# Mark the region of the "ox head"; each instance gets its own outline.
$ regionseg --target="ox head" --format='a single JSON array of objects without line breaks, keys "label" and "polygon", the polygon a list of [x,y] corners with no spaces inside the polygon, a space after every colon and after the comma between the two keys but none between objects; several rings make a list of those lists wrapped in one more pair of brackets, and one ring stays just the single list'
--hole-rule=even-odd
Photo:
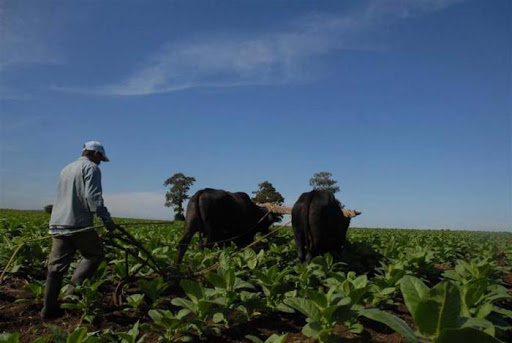
[{"label": "ox head", "polygon": [[343,216],[346,218],[350,219],[355,217],[363,213],[361,212],[356,210],[352,210],[342,209]]}]

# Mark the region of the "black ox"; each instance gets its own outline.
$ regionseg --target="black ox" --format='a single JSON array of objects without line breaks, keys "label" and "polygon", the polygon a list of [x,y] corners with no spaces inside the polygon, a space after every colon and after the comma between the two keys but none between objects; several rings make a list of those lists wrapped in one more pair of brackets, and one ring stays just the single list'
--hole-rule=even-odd
[{"label": "black ox", "polygon": [[[251,200],[246,193],[238,192],[233,193],[221,190],[206,188],[195,193],[188,203],[183,236],[179,243],[177,263],[180,264],[187,249],[191,239],[197,231],[202,237],[206,237],[206,246],[211,246],[216,243],[224,245],[233,242],[240,248],[252,243],[257,232],[267,233],[270,225],[280,218],[266,207],[259,206]],[[201,248],[203,243],[201,238],[200,244]]]},{"label": "black ox", "polygon": [[346,234],[350,223],[350,219],[362,213],[354,210],[342,210],[340,204],[331,192],[319,190],[314,190],[302,194],[294,205],[292,211],[292,224],[294,232],[294,236],[297,247],[298,257],[301,262],[307,261],[309,263],[313,257],[329,252],[337,253],[341,253],[346,240]]}]

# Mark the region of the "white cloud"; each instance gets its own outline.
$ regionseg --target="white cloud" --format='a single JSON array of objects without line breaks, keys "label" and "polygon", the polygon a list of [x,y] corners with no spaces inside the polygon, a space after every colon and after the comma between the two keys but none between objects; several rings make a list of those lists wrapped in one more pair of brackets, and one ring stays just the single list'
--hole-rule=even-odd
[{"label": "white cloud", "polygon": [[165,198],[165,193],[149,192],[132,192],[130,193],[107,193],[103,195],[104,197],[105,204],[112,216],[116,217],[131,218],[158,219],[169,220],[173,218],[173,213],[171,209],[164,206]]},{"label": "white cloud", "polygon": [[[459,0],[420,0],[416,1],[396,0],[378,0],[369,2],[364,8],[354,9],[344,14],[315,14],[304,17],[294,22],[291,29],[281,31],[250,36],[228,34],[208,36],[195,39],[188,38],[186,42],[168,42],[146,59],[140,68],[122,82],[87,91],[102,94],[128,96],[170,92],[198,87],[229,87],[247,85],[270,85],[306,82],[317,77],[308,62],[311,58],[323,56],[332,51],[347,48],[357,48],[359,44],[356,38],[358,32],[375,28],[384,23],[426,12],[441,10]],[[66,89],[70,91],[84,91],[75,89]]]},{"label": "white cloud", "polygon": [[35,63],[40,64],[61,64],[63,61],[63,56],[57,50],[53,41],[48,37],[52,36],[51,32],[56,21],[51,16],[51,12],[44,8],[42,3],[33,2],[23,5],[19,3],[5,1],[0,3],[0,30],[1,34],[0,45],[0,71],[5,70],[7,67],[19,64]]}]

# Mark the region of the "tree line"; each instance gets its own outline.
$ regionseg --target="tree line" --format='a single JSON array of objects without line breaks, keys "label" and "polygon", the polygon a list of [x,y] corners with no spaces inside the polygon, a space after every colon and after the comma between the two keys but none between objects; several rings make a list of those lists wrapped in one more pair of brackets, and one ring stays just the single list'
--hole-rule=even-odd
[{"label": "tree line", "polygon": [[[165,206],[173,208],[175,220],[185,220],[183,204],[189,197],[188,192],[196,180],[195,177],[187,176],[180,172],[173,175],[164,181],[163,186],[170,187],[165,196]],[[258,184],[258,189],[252,192],[253,195],[252,200],[257,203],[272,203],[278,205],[283,205],[285,198],[275,188],[271,182],[264,181]],[[315,173],[309,181],[310,186],[314,189],[319,190],[325,190],[334,194],[340,191],[340,187],[337,185],[337,181],[332,179],[332,173],[324,171]]]}]

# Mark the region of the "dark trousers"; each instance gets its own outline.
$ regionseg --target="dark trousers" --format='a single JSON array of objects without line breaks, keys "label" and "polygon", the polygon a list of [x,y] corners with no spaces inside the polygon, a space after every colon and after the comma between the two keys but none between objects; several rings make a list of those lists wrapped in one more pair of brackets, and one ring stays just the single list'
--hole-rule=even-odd
[{"label": "dark trousers", "polygon": [[102,242],[96,231],[91,230],[63,236],[52,237],[52,249],[49,258],[45,294],[45,301],[43,313],[49,313],[54,311],[59,308],[57,302],[62,284],[62,280],[70,265],[73,260],[75,252],[78,250],[83,257],[76,269],[71,279],[71,284],[68,290],[67,294],[72,294],[75,285],[80,285],[84,280],[93,276],[98,266],[105,256]]}]

